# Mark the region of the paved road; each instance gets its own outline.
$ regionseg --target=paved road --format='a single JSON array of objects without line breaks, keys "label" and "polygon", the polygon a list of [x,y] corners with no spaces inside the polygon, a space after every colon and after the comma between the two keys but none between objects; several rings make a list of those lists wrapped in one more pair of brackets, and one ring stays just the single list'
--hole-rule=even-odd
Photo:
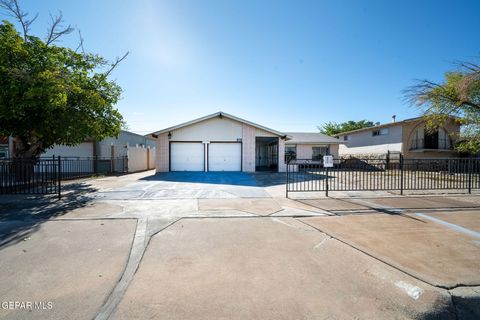
[{"label": "paved road", "polygon": [[283,175],[250,175],[239,173],[194,174],[176,173],[157,175],[148,172],[117,177],[109,177],[73,183],[67,186],[63,201],[4,199],[0,212],[0,300],[53,301],[53,308],[44,310],[0,309],[0,319],[141,319],[162,318],[193,319],[246,318],[269,319],[417,318],[466,319],[480,317],[480,240],[477,236],[480,224],[480,197],[459,195],[426,197],[400,197],[389,195],[334,199],[320,198],[300,200],[284,199]]}]

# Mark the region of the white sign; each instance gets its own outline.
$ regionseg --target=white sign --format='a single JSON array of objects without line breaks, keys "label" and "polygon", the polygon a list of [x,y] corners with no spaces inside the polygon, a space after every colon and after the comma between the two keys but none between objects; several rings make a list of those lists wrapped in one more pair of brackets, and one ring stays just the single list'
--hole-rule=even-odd
[{"label": "white sign", "polygon": [[334,165],[333,160],[333,156],[331,155],[325,155],[327,156],[323,156],[323,163],[324,167],[333,167]]}]

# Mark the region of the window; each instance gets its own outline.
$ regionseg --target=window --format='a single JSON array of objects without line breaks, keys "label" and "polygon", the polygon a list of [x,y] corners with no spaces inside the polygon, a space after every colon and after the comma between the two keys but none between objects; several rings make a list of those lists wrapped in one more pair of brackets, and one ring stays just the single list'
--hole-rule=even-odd
[{"label": "window", "polygon": [[388,135],[389,133],[389,129],[387,128],[384,128],[380,129],[372,131],[372,136]]},{"label": "window", "polygon": [[291,160],[296,160],[296,145],[286,145],[285,148],[285,162],[287,162]]},{"label": "window", "polygon": [[324,156],[329,154],[329,147],[327,146],[321,146],[317,147],[312,147],[312,160],[322,160]]},{"label": "window", "polygon": [[346,136],[343,136],[343,140],[346,141],[350,140],[350,137],[348,135],[344,135]]}]

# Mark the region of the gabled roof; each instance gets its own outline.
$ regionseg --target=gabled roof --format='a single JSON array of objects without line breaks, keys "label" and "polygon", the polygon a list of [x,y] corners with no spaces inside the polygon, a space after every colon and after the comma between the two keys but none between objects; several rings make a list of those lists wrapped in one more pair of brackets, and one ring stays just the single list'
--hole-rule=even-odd
[{"label": "gabled roof", "polygon": [[336,144],[343,143],[339,139],[332,137],[319,133],[292,132],[287,132],[287,139],[286,143],[289,144]]},{"label": "gabled roof", "polygon": [[281,137],[285,137],[285,133],[280,132],[263,126],[257,124],[235,116],[220,111],[215,113],[183,123],[151,133],[150,135],[157,135],[175,130],[184,127],[188,126],[210,119],[218,117],[222,118],[223,117],[243,123],[247,124],[265,131],[272,133]]}]

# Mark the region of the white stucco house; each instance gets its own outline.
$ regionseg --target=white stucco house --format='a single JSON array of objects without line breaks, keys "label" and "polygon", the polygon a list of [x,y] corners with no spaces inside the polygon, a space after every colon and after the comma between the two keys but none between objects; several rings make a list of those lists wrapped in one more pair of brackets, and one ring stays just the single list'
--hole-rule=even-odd
[{"label": "white stucco house", "polygon": [[277,131],[223,112],[219,112],[155,132],[148,135],[156,139],[156,172],[183,171],[241,171],[245,172],[266,171],[286,171],[285,155],[292,157],[309,159],[327,154],[338,156],[338,146],[341,142],[340,140],[317,133],[290,133]]},{"label": "white stucco house", "polygon": [[416,158],[451,157],[458,156],[454,149],[455,141],[459,134],[460,130],[460,126],[454,117],[449,117],[443,126],[432,132],[425,129],[425,121],[423,117],[418,117],[396,122],[394,115],[390,123],[381,124],[371,127],[341,133],[336,136],[342,143],[339,148],[339,155],[342,157],[348,156],[359,157],[384,156],[388,153],[399,153],[403,154],[405,158]]}]

